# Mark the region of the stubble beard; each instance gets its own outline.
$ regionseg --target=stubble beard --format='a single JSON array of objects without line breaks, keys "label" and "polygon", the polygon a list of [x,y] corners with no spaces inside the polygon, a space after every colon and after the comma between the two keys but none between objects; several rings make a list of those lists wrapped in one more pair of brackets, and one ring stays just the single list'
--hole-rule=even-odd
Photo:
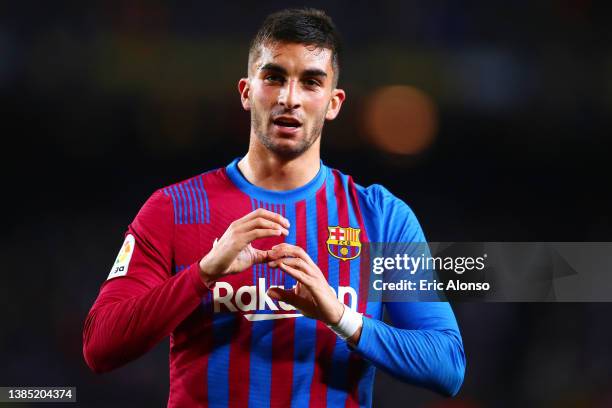
[{"label": "stubble beard", "polygon": [[308,150],[317,140],[321,135],[325,119],[325,113],[327,109],[320,114],[314,121],[313,126],[309,132],[303,124],[302,129],[304,136],[297,144],[289,146],[278,143],[268,134],[268,118],[259,116],[256,109],[251,109],[251,125],[258,139],[267,149],[281,158],[288,160],[294,159],[300,156]]}]

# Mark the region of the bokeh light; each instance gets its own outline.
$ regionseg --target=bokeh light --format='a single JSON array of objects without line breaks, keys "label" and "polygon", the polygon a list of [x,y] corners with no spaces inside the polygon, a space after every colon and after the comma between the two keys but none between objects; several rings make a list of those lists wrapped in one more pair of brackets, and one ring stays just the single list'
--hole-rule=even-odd
[{"label": "bokeh light", "polygon": [[431,145],[435,137],[438,127],[438,118],[437,111],[434,101],[424,92],[412,86],[395,85],[380,88],[374,91],[367,101],[364,119],[364,128],[370,140],[378,147],[384,151],[390,153],[408,155],[416,155],[421,153]]}]

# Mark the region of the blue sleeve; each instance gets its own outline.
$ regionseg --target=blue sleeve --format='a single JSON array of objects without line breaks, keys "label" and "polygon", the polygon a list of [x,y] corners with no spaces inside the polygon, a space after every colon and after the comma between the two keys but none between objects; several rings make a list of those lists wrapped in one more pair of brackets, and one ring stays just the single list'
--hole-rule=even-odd
[{"label": "blue sleeve", "polygon": [[[404,381],[431,389],[447,396],[457,395],[463,381],[465,369],[465,358],[462,340],[453,311],[447,302],[388,302],[384,304],[392,325],[364,316],[361,337],[354,350],[379,368]],[[412,210],[403,202],[381,186],[375,185],[367,189],[370,196],[370,201],[378,210],[382,220],[381,238],[386,242],[426,242],[421,228]]]}]

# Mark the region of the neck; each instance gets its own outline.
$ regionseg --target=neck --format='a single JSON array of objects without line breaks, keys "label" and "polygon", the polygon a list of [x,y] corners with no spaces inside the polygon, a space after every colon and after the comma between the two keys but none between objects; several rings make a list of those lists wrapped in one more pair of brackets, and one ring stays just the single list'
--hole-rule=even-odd
[{"label": "neck", "polygon": [[244,176],[250,183],[262,188],[273,191],[284,191],[298,188],[306,184],[315,178],[320,168],[319,138],[308,150],[298,157],[291,159],[284,159],[273,153],[259,143],[251,144],[248,153],[238,162],[238,167]]}]

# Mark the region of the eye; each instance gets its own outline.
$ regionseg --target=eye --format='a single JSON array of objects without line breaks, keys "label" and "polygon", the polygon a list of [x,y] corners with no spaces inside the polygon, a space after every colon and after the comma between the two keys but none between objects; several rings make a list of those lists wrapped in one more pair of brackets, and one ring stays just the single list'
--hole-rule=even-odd
[{"label": "eye", "polygon": [[305,85],[312,87],[320,86],[321,85],[319,81],[315,79],[305,79],[304,82]]},{"label": "eye", "polygon": [[277,83],[281,83],[284,82],[284,77],[275,74],[265,75],[264,80],[267,82]]}]

